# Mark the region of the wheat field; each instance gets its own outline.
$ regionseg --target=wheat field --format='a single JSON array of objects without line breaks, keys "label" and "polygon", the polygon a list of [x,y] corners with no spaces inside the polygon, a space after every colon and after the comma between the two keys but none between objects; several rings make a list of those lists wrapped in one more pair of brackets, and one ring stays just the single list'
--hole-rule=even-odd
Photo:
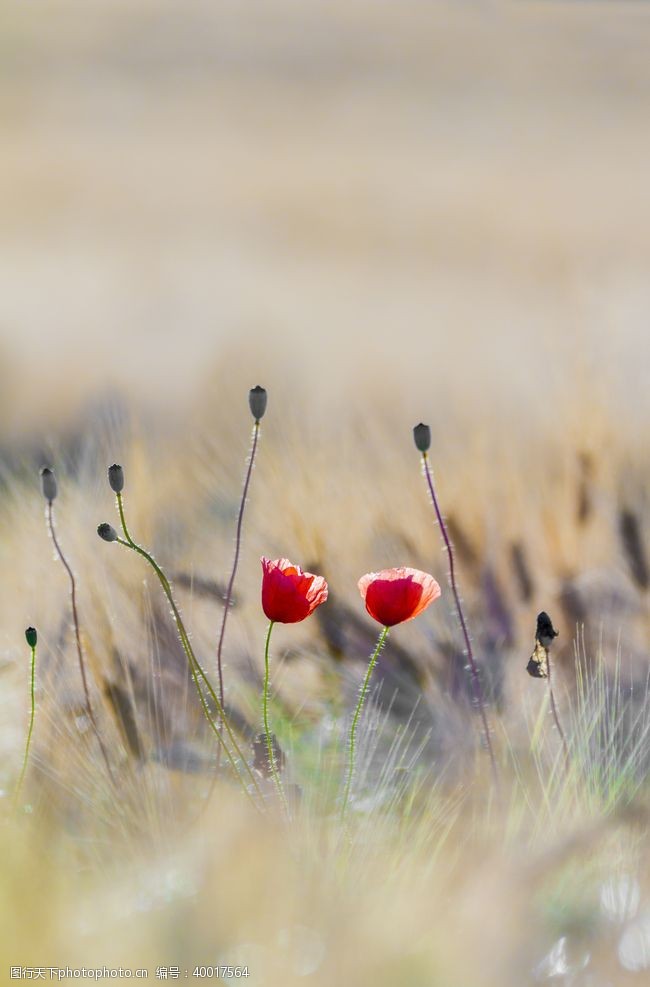
[{"label": "wheat field", "polygon": [[[649,285],[650,15],[643,3],[457,2],[176,2],[7,4],[0,13],[0,774],[3,866],[0,881],[0,983],[37,978],[67,982],[162,980],[389,987],[626,987],[650,977],[648,558]],[[96,537],[101,522],[120,527],[106,467],[122,464],[128,528],[168,575],[193,650],[209,682],[218,683],[217,649],[253,426],[246,396],[255,384],[269,391],[245,507],[239,562],[223,645],[226,714],[251,775],[244,796],[200,705],[183,641],[155,573],[142,556]],[[281,750],[289,820],[253,745],[261,731],[266,619],[260,603],[261,557],[290,559],[329,581],[329,600],[307,620],[272,631],[270,717]],[[340,818],[352,714],[378,633],[356,588],[361,574],[395,566],[415,566],[436,578],[443,593],[417,620],[392,628],[362,712],[349,813]],[[499,776],[494,782],[441,537],[411,430],[419,420],[431,425],[429,460],[451,541]],[[526,674],[539,612],[547,610],[560,634],[551,649],[555,715],[546,681]],[[76,580],[78,646],[68,578],[50,534],[38,471],[45,465],[56,472],[55,531]],[[34,731],[23,783],[19,782],[30,716],[30,625],[37,628]],[[79,647],[88,678],[93,724],[80,675]]]}]

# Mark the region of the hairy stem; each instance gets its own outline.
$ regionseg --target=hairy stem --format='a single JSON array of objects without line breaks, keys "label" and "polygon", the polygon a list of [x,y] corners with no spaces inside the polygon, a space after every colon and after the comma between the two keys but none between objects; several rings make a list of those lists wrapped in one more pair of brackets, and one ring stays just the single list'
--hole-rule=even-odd
[{"label": "hairy stem", "polygon": [[77,607],[76,590],[76,582],[74,574],[62,550],[57,537],[54,524],[53,505],[50,499],[47,506],[47,519],[49,531],[57,554],[69,577],[71,592],[71,605],[77,654],[84,694],[86,711],[101,750],[109,777],[114,787],[116,783],[109,759],[107,751],[99,731],[91,701],[82,646]]},{"label": "hairy stem", "polygon": [[548,684],[551,709],[556,728],[561,739],[565,758],[565,770],[568,770],[569,760],[569,750],[565,734],[561,725],[557,709],[554,692],[552,685],[551,672],[551,663],[550,650],[547,649],[547,668]]},{"label": "hairy stem", "polygon": [[35,674],[36,644],[31,649],[31,684],[30,688],[31,696],[31,714],[22,767],[20,775],[14,795],[14,809],[17,805],[18,801],[26,773],[33,730],[35,717]]},{"label": "hairy stem", "polygon": [[450,582],[470,666],[472,680],[476,701],[481,717],[487,747],[489,754],[494,781],[498,788],[499,777],[486,714],[484,697],[478,669],[473,652],[455,575],[455,561],[452,545],[439,506],[428,461],[427,452],[422,452],[422,460],[425,474],[431,498],[448,557]]},{"label": "hairy stem", "polygon": [[255,777],[235,738],[220,701],[206,674],[195,655],[179,610],[175,602],[170,584],[165,574],[152,555],[133,540],[126,525],[122,495],[117,493],[117,503],[122,527],[126,540],[118,538],[119,543],[135,551],[148,562],[156,574],[172,611],[181,643],[186,655],[194,683],[206,718],[225,753],[248,798],[256,805],[241,774],[238,766],[229,748],[212,718],[199,679],[203,680],[204,685],[226,730],[232,746],[242,762],[259,798],[264,799]]},{"label": "hairy stem", "polygon": [[340,816],[341,822],[345,821],[355,766],[356,748],[356,733],[359,720],[368,690],[370,679],[379,655],[389,633],[389,627],[384,627],[380,635],[375,649],[371,657],[361,689],[351,726],[348,747],[348,770]]},{"label": "hairy stem", "polygon": [[270,674],[269,649],[271,634],[274,625],[274,621],[270,621],[266,637],[265,648],[265,670],[262,705],[263,713],[263,719],[269,764],[278,793],[281,799],[288,818],[290,818],[290,812],[289,807],[276,764],[270,729],[268,713],[269,680]]},{"label": "hairy stem", "polygon": [[[224,707],[224,687],[222,657],[222,653],[227,621],[232,600],[232,594],[238,566],[241,546],[243,518],[257,447],[260,423],[256,421],[253,427],[252,445],[249,456],[248,463],[238,514],[236,531],[234,559],[225,597],[223,614],[217,648],[217,662],[219,685],[219,694],[220,702]],[[221,747],[219,747],[217,757],[217,771],[220,764]]]}]

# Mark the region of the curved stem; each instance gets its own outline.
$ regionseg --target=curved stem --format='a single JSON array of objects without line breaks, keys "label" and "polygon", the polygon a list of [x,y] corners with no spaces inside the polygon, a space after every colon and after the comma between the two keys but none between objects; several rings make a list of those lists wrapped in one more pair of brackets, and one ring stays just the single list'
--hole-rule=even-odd
[{"label": "curved stem", "polygon": [[33,731],[35,716],[35,670],[36,646],[31,648],[31,714],[22,767],[18,783],[14,795],[14,808],[16,807],[23,783],[27,768],[31,741]]},{"label": "curved stem", "polygon": [[[224,609],[217,648],[217,662],[219,685],[219,695],[222,706],[224,705],[224,688],[222,658],[222,652],[228,616],[231,605],[233,589],[239,561],[242,534],[243,518],[256,452],[260,425],[259,421],[254,421],[252,442],[238,514],[235,543],[235,551],[232,569],[227,588],[224,604]],[[219,769],[221,748],[218,749],[217,771]]]},{"label": "curved stem", "polygon": [[186,655],[203,710],[210,726],[215,734],[249,799],[255,804],[230,750],[212,718],[199,681],[199,676],[203,681],[206,689],[225,727],[233,748],[241,759],[248,775],[260,799],[264,799],[257,781],[235,738],[222,706],[206,674],[195,655],[180,613],[173,597],[171,586],[165,574],[152,556],[132,539],[125,522],[122,494],[118,492],[117,500],[121,523],[126,540],[118,538],[119,543],[135,551],[149,563],[157,575],[173,614],[181,643]]},{"label": "curved stem", "polygon": [[499,777],[485,709],[485,702],[479,672],[475,659],[455,577],[455,563],[452,545],[439,506],[428,461],[427,452],[422,452],[422,461],[430,494],[447,553],[449,565],[450,582],[467,654],[470,665],[472,679],[476,702],[480,712],[487,747],[489,754],[494,781],[498,788]]},{"label": "curved stem", "polygon": [[554,691],[552,686],[551,673],[551,663],[550,650],[547,648],[547,672],[549,693],[551,709],[555,724],[562,742],[565,758],[565,770],[568,770],[569,758],[569,751],[567,741],[559,717],[556,705]]},{"label": "curved stem", "polygon": [[266,637],[265,646],[265,671],[263,691],[263,719],[266,741],[268,761],[276,787],[281,799],[288,818],[290,818],[290,812],[289,807],[276,764],[271,735],[268,714],[268,704],[270,669],[269,656],[269,648],[271,635],[274,624],[274,621],[270,621]]},{"label": "curved stem", "polygon": [[47,512],[48,527],[59,559],[63,565],[69,577],[71,590],[71,605],[77,654],[84,694],[87,714],[100,747],[101,751],[111,783],[115,786],[115,778],[109,761],[108,754],[99,731],[90,697],[82,646],[76,599],[76,581],[72,570],[64,555],[57,538],[54,524],[53,507],[52,501],[48,499]]},{"label": "curved stem", "polygon": [[340,815],[341,823],[345,820],[355,765],[356,747],[356,732],[358,723],[368,690],[370,679],[379,655],[389,633],[389,627],[384,627],[380,635],[375,649],[371,657],[360,692],[357,705],[351,726],[348,749],[349,753],[348,772]]}]

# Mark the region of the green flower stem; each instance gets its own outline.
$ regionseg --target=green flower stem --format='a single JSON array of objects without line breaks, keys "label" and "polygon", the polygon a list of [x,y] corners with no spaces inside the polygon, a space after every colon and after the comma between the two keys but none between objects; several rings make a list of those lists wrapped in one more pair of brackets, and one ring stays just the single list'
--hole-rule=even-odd
[{"label": "green flower stem", "polygon": [[202,678],[206,689],[225,727],[233,747],[242,762],[259,798],[264,799],[257,781],[235,738],[222,706],[213,688],[195,655],[178,608],[174,600],[170,584],[165,574],[152,556],[132,539],[128,530],[125,519],[122,495],[117,492],[117,503],[122,527],[126,540],[118,538],[119,543],[133,550],[143,557],[153,568],[160,582],[175,619],[180,640],[186,655],[203,710],[210,726],[221,745],[246,794],[252,802],[256,804],[250,793],[231,752],[211,716],[199,679]]},{"label": "green flower stem", "polygon": [[16,789],[14,795],[14,807],[16,807],[22,787],[27,768],[35,717],[35,676],[36,644],[31,649],[31,713],[22,768]]},{"label": "green flower stem", "polygon": [[265,672],[263,692],[263,720],[265,733],[268,758],[273,778],[288,818],[290,818],[290,812],[289,807],[276,764],[276,760],[274,755],[268,716],[269,672],[269,648],[271,635],[274,624],[274,621],[270,621],[266,637],[265,648]]},{"label": "green flower stem", "polygon": [[356,745],[356,731],[369,686],[370,679],[380,653],[389,633],[389,627],[385,626],[382,630],[375,649],[370,660],[360,692],[359,698],[351,726],[348,749],[349,757],[348,772],[340,816],[341,822],[345,821],[355,765]]}]

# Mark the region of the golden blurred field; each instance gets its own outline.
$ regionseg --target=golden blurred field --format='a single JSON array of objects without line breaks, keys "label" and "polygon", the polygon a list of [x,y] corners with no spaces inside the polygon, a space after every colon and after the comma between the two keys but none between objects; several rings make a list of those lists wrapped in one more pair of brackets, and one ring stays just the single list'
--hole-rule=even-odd
[{"label": "golden blurred field", "polygon": [[[650,130],[650,9],[644,3],[432,2],[80,2],[5,5],[0,14],[0,722],[3,875],[0,881],[0,983],[10,982],[10,966],[140,967],[187,970],[216,964],[249,965],[248,985],[405,985],[409,987],[623,987],[647,982],[650,968],[648,612],[649,394]],[[243,548],[224,650],[228,699],[246,744],[258,730],[265,621],[259,605],[260,555],[286,556],[328,577],[331,599],[318,618],[273,632],[273,719],[302,799],[291,829],[274,810],[261,821],[225,776],[212,788],[215,754],[160,587],[141,559],[96,538],[98,522],[118,523],[105,467],[124,464],[129,525],[169,574],[200,660],[212,676],[251,424],[245,395],[258,382],[270,392],[245,518]],[[366,709],[350,839],[336,823],[345,729],[374,639],[355,585],[361,573],[393,565],[417,565],[440,580],[444,597],[417,621],[395,629],[377,673],[374,703]],[[459,576],[485,686],[504,790],[492,790],[447,579],[446,562],[410,433],[419,419],[431,423],[434,478],[456,545]],[[66,576],[48,538],[37,470],[46,462],[58,471],[57,530],[79,581],[80,622],[97,714],[119,784],[112,792],[83,707]],[[572,744],[568,769],[548,710],[546,689],[525,673],[539,610],[548,609],[561,633],[554,652],[560,714]],[[18,817],[11,810],[29,712],[26,626],[39,630],[35,742]]]}]

